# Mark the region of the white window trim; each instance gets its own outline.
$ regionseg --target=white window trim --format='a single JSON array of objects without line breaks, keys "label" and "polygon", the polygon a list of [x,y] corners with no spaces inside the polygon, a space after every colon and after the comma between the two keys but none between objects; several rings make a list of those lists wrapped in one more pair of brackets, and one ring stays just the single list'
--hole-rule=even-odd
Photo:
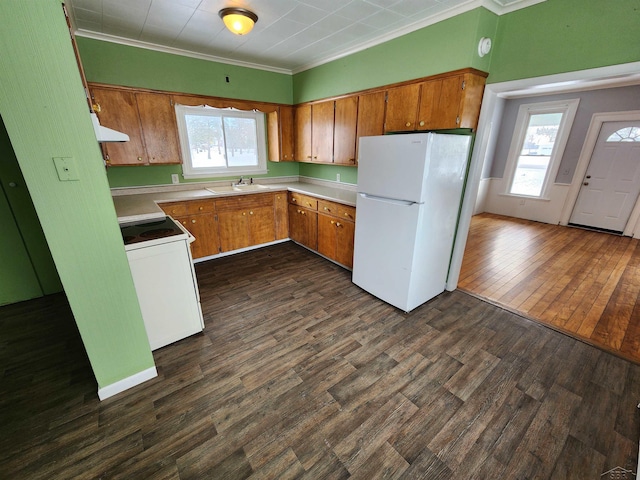
[{"label": "white window trim", "polygon": [[[267,174],[267,158],[265,124],[265,114],[256,110],[247,111],[230,108],[216,108],[203,105],[201,106],[191,106],[176,104],[175,106],[176,118],[183,161],[182,168],[184,179],[197,178],[226,177],[231,177],[245,175]],[[197,112],[202,113],[204,109],[210,110],[217,113],[222,112],[233,112],[235,116],[251,118],[255,118],[257,131],[256,134],[258,161],[258,166],[220,167],[199,168],[194,169],[191,164],[191,159],[185,118],[185,114]]]},{"label": "white window trim", "polygon": [[[533,199],[550,200],[550,185],[555,183],[560,164],[576,114],[580,99],[527,104],[523,104],[519,108],[504,175],[505,183],[505,190],[503,195]],[[540,114],[543,113],[563,113],[558,133],[549,161],[549,166],[546,173],[540,196],[523,195],[511,193],[511,189],[518,161],[526,134],[529,116],[533,114]]]}]

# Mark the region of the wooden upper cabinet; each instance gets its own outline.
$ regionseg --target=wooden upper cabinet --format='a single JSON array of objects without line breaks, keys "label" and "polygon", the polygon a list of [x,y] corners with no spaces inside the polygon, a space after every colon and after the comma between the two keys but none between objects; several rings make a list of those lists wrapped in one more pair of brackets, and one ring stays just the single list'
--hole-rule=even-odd
[{"label": "wooden upper cabinet", "polygon": [[384,134],[385,100],[386,95],[384,91],[380,91],[367,94],[359,95],[358,100],[356,151],[356,160],[360,137],[380,135]]},{"label": "wooden upper cabinet", "polygon": [[313,104],[311,108],[311,125],[312,157],[312,162],[331,163],[333,160],[334,124],[334,101]]},{"label": "wooden upper cabinet", "polygon": [[387,101],[384,131],[387,132],[415,130],[418,110],[418,104],[420,96],[420,90],[421,84],[411,84],[393,88],[387,90]]},{"label": "wooden upper cabinet", "polygon": [[170,94],[144,93],[136,93],[136,99],[148,161],[151,164],[181,164],[181,158],[174,106]]},{"label": "wooden upper cabinet", "polygon": [[268,144],[269,160],[274,162],[285,161],[294,161],[294,121],[293,106],[281,105],[278,109],[267,113],[267,128]]},{"label": "wooden upper cabinet", "polygon": [[335,101],[334,139],[333,152],[333,161],[335,164],[356,165],[356,134],[358,114],[358,96],[350,96]]},{"label": "wooden upper cabinet", "polygon": [[295,146],[295,160],[304,162],[305,161],[311,161],[312,157],[312,150],[311,139],[312,135],[311,126],[311,104],[297,105],[294,110],[294,124]]},{"label": "wooden upper cabinet", "polygon": [[102,126],[119,131],[128,135],[130,139],[128,142],[111,142],[102,144],[105,155],[105,160],[108,165],[122,165],[147,164],[148,160],[144,146],[135,93],[127,91],[97,88],[91,88],[92,103]]}]

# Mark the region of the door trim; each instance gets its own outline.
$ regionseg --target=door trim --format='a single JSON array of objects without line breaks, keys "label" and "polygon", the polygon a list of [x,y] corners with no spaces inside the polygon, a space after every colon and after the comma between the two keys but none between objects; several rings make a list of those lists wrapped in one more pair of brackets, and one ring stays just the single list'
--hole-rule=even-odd
[{"label": "door trim", "polygon": [[[583,179],[589,166],[600,132],[603,123],[615,121],[640,121],[640,110],[632,111],[599,113],[593,114],[574,174],[571,185],[566,197],[560,219],[560,225],[568,225],[572,213],[578,198]],[[640,198],[639,196],[631,213],[623,231],[623,236],[633,236],[634,227],[640,218]]]}]

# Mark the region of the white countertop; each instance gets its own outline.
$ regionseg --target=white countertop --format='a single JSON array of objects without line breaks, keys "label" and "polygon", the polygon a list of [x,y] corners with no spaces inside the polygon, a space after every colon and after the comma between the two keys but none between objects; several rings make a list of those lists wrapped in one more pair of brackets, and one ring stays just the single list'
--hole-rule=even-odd
[{"label": "white countertop", "polygon": [[311,195],[324,199],[352,206],[356,204],[356,191],[354,185],[346,184],[342,187],[335,182],[326,182],[310,183],[303,181],[293,181],[295,182],[270,183],[266,185],[270,188],[251,192],[214,193],[203,187],[197,187],[187,184],[183,186],[175,186],[129,189],[120,189],[112,191],[113,199],[119,223],[125,223],[156,219],[165,216],[158,203],[209,198],[219,198],[238,195],[248,195],[267,192],[288,190]]}]

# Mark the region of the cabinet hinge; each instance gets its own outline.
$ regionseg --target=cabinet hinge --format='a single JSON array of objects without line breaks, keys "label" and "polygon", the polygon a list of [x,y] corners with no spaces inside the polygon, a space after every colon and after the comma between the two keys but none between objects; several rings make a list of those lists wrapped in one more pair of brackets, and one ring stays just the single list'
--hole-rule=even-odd
[{"label": "cabinet hinge", "polygon": [[463,81],[462,84],[461,89],[464,90],[465,90],[466,82],[467,81]]},{"label": "cabinet hinge", "polygon": [[460,118],[458,115],[456,118],[456,125],[460,123]]},{"label": "cabinet hinge", "polygon": [[173,106],[174,106],[174,102],[172,98],[170,98],[170,105]]},{"label": "cabinet hinge", "polygon": [[385,103],[389,102],[388,101],[388,92],[385,91]]},{"label": "cabinet hinge", "polygon": [[218,214],[214,215],[214,220],[217,221],[218,221],[218,215],[216,215]]}]

